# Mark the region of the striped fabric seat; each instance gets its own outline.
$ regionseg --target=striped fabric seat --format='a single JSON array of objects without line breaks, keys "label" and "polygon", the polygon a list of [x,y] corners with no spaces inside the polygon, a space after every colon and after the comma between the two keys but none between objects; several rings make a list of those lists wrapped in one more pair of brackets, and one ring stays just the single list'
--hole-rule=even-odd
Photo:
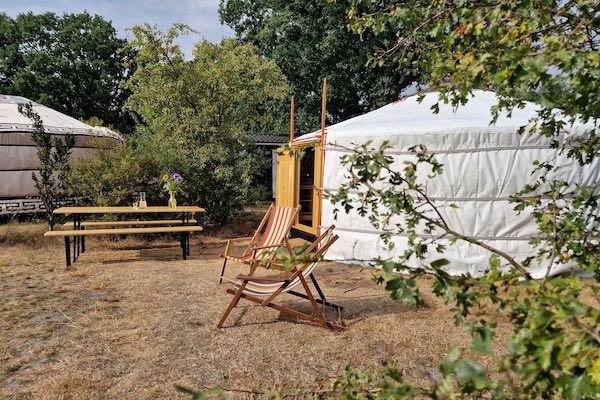
[{"label": "striped fabric seat", "polygon": [[[313,273],[328,248],[337,240],[338,236],[333,234],[334,226],[331,226],[312,243],[299,257],[291,259],[292,265],[292,270],[284,274],[266,277],[254,276],[256,264],[252,266],[248,275],[238,275],[233,287],[226,291],[234,296],[217,326],[221,328],[232,310],[241,298],[275,309],[301,319],[306,320],[326,328],[341,330],[345,329],[341,320],[342,307],[327,301]],[[309,300],[313,310],[312,315],[302,311],[293,309],[284,304],[274,302],[278,296],[285,293]],[[329,322],[325,316],[325,306],[335,309],[338,314],[338,322]],[[313,294],[308,284],[311,281],[317,293]],[[298,287],[302,288],[305,294],[294,290]]]},{"label": "striped fabric seat", "polygon": [[[284,282],[266,283],[251,281],[249,281],[243,290],[243,293],[250,294],[259,297],[268,297],[284,285]],[[286,293],[292,290],[301,283],[300,277],[296,277],[286,286],[282,289],[281,293]],[[317,265],[318,261],[312,263],[304,270],[301,273],[305,279],[308,279],[313,272]],[[238,282],[234,286],[235,291],[239,289],[242,283]]]},{"label": "striped fabric seat", "polygon": [[274,246],[283,244],[284,239],[287,235],[294,218],[296,214],[297,208],[283,207],[273,207],[267,226],[259,242],[254,246],[258,249],[252,252],[252,248],[249,249],[248,254],[240,257],[230,256],[225,256],[230,259],[239,262],[244,263],[251,259],[259,259],[267,252],[274,249],[266,248],[267,247]]},{"label": "striped fabric seat", "polygon": [[[258,260],[262,260],[269,256],[276,248],[282,246],[299,211],[300,207],[282,207],[271,205],[248,246],[242,255],[236,256],[228,253],[231,242],[228,240],[225,252],[222,256],[224,260],[219,283],[222,282],[227,260],[231,260],[239,263],[250,264]],[[260,233],[264,227],[264,232]]]}]

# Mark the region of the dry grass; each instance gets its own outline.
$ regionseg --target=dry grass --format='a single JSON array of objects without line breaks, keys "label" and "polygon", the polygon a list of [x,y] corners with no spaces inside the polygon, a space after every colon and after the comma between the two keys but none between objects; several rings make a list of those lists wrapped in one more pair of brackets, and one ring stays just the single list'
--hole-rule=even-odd
[{"label": "dry grass", "polygon": [[[396,360],[410,380],[424,382],[437,374],[436,367],[447,352],[455,346],[468,351],[469,341],[465,328],[454,327],[451,314],[439,300],[429,295],[426,307],[418,309],[403,306],[390,300],[382,288],[372,283],[370,271],[333,263],[323,263],[316,274],[329,299],[345,307],[346,332],[336,333],[296,321],[273,310],[242,302],[232,313],[223,330],[215,326],[231,297],[217,282],[221,264],[218,254],[223,248],[222,238],[250,234],[261,216],[251,215],[228,229],[203,233],[192,240],[191,259],[181,260],[177,241],[164,239],[150,243],[130,239],[118,242],[101,239],[88,239],[87,251],[77,262],[73,271],[65,271],[62,240],[38,239],[44,229],[43,225],[11,226],[10,238],[0,244],[0,398],[27,398],[56,399],[187,398],[173,389],[174,383],[196,388],[219,385],[225,388],[262,392],[268,387],[314,387],[316,379],[340,376],[348,363],[363,368],[376,367],[384,360]],[[234,264],[229,271],[230,276],[247,270]],[[227,394],[234,398],[253,397],[233,390]],[[306,309],[304,303],[290,297],[289,304]],[[425,279],[419,283],[426,294],[431,283]],[[507,326],[500,326],[501,337],[506,334]]]}]

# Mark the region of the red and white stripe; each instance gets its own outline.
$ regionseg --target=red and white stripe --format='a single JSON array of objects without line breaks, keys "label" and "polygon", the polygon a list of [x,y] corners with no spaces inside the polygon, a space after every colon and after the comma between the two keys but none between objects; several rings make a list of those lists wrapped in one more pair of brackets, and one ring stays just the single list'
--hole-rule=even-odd
[{"label": "red and white stripe", "polygon": [[[296,208],[284,207],[274,207],[271,212],[266,228],[259,242],[256,247],[274,246],[282,244],[287,234],[292,223],[292,219],[296,213]],[[263,253],[274,250],[274,248],[257,249],[256,252],[253,251],[243,257],[238,258],[234,257],[228,257],[231,259],[243,263],[253,258],[260,258]]]},{"label": "red and white stripe", "polygon": [[[319,130],[314,132],[303,135],[298,137],[293,140],[292,145],[300,145],[321,141],[322,134],[321,130]],[[326,134],[327,132],[327,127],[325,130]]]}]

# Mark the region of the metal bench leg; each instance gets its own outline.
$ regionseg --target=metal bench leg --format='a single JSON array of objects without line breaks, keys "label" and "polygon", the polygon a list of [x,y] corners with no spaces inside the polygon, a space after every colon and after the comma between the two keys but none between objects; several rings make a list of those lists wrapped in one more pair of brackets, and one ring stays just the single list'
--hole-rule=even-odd
[{"label": "metal bench leg", "polygon": [[73,251],[72,253],[73,257],[73,261],[74,263],[78,256],[79,246],[79,238],[78,236],[74,236],[72,241],[73,243]]},{"label": "metal bench leg", "polygon": [[[86,248],[85,250],[85,236],[81,236],[81,251],[82,253],[85,252]],[[83,230],[86,228],[82,227],[79,229]]]},{"label": "metal bench leg", "polygon": [[190,232],[186,232],[185,234],[186,240],[186,244],[187,254],[189,257],[190,253]]},{"label": "metal bench leg", "polygon": [[[76,257],[79,249],[79,237],[74,235],[73,240],[73,261]],[[79,226],[78,214],[73,214],[73,229],[76,230],[80,229]]]},{"label": "metal bench leg", "polygon": [[185,233],[183,232],[182,231],[180,235],[180,239],[182,250],[183,260],[186,260],[187,258],[187,253],[185,241]]},{"label": "metal bench leg", "polygon": [[65,236],[64,238],[65,242],[65,247],[66,263],[66,267],[68,270],[71,264],[70,244],[70,238],[69,236]]}]

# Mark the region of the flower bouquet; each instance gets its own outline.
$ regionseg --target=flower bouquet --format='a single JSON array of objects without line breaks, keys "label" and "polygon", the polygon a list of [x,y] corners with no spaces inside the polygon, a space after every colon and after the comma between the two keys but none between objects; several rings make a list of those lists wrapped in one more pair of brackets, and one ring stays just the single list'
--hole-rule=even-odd
[{"label": "flower bouquet", "polygon": [[176,193],[183,193],[181,186],[184,180],[182,176],[178,173],[174,173],[170,176],[166,173],[162,177],[163,185],[163,189],[169,193],[168,207],[172,208],[176,208],[177,202],[175,196]]}]

